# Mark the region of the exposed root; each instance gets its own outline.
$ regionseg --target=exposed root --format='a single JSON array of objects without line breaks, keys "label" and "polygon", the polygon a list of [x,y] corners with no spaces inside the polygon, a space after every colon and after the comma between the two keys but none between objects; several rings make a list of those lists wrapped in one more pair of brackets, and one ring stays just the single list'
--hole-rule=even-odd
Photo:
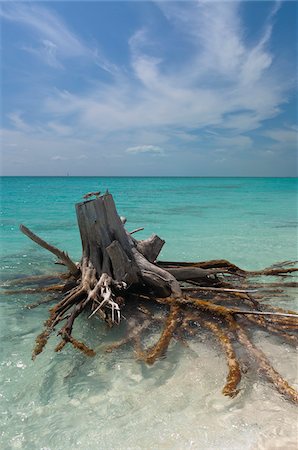
[{"label": "exposed root", "polygon": [[286,313],[281,312],[263,311],[258,311],[250,310],[252,311],[242,310],[232,310],[233,315],[234,314],[247,315],[255,314],[253,315],[260,315],[274,317],[277,319],[282,317],[287,319],[284,320],[287,320],[292,323],[297,325],[298,327],[298,314]]},{"label": "exposed root", "polygon": [[246,272],[250,275],[255,276],[263,275],[270,276],[284,276],[284,275],[293,273],[298,271],[298,268],[269,268],[259,271],[254,271]]},{"label": "exposed root", "polygon": [[257,289],[246,289],[248,290],[234,289],[223,288],[211,287],[196,286],[194,287],[182,287],[183,292],[184,291],[188,291],[192,292],[197,291],[217,292],[226,293],[231,293],[235,294],[242,293],[250,293],[257,292]]},{"label": "exposed root", "polygon": [[[104,273],[100,278],[93,289],[89,291],[87,301],[93,300],[93,311],[88,318],[90,318],[100,310],[102,311],[106,306],[111,310],[111,324],[117,323],[118,325],[120,322],[120,308],[114,296],[111,288],[113,281],[111,277]],[[118,283],[116,287],[126,289],[126,283]]]},{"label": "exposed root", "polygon": [[244,273],[246,272],[235,265],[226,260],[219,259],[221,260],[215,260],[200,262],[182,262],[158,261],[158,265],[165,268],[172,267],[191,267],[189,266],[205,269],[212,269],[217,268],[225,270],[229,269],[228,270],[232,273]]},{"label": "exposed root", "polygon": [[293,316],[293,321],[297,323],[297,320],[295,320],[295,316],[297,316],[297,312],[296,312],[292,310],[284,309],[280,307],[277,307],[270,305],[268,307],[271,311],[284,314],[291,315],[289,316],[290,318],[292,314]]},{"label": "exposed root", "polygon": [[289,274],[298,271],[298,268],[289,267],[287,268],[283,267],[286,265],[292,265],[297,262],[285,262],[285,264],[281,263],[272,267],[266,268],[262,270],[256,271],[247,271],[242,269],[230,262],[226,260],[210,260],[212,261],[198,262],[182,262],[158,261],[158,265],[166,269],[172,268],[185,267],[195,267],[208,270],[209,269],[219,269],[226,272],[227,271],[232,274],[254,276],[258,276],[262,275],[269,276],[276,276]]}]

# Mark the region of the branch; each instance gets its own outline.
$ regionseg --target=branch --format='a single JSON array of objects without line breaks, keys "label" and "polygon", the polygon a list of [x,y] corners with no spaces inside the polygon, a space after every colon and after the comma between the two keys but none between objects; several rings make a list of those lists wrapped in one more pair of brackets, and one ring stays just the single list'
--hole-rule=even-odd
[{"label": "branch", "polygon": [[206,291],[215,291],[219,292],[236,293],[253,293],[259,291],[256,289],[244,289],[246,290],[240,289],[234,289],[224,288],[208,287],[197,286],[193,287],[182,287],[182,291],[195,291],[199,290]]},{"label": "branch", "polygon": [[131,235],[140,231],[143,231],[144,229],[144,227],[140,227],[138,228],[137,228],[130,232],[128,233]]},{"label": "branch", "polygon": [[20,231],[23,233],[33,241],[39,245],[52,253],[60,259],[65,265],[69,270],[72,275],[76,277],[79,275],[80,271],[76,265],[70,258],[67,253],[58,249],[58,248],[53,246],[42,239],[32,232],[30,229],[23,225],[20,225]]},{"label": "branch", "polygon": [[231,310],[231,314],[242,314],[247,315],[245,314],[256,315],[263,315],[287,317],[298,319],[298,314],[293,314],[277,312],[261,311],[257,311],[253,310],[249,311],[239,310]]}]

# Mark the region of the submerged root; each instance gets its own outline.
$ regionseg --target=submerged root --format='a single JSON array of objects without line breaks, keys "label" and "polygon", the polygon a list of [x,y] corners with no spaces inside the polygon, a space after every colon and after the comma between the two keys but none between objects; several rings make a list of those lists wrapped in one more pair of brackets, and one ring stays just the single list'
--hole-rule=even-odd
[{"label": "submerged root", "polygon": [[[282,329],[276,327],[275,324],[269,323],[266,319],[251,315],[247,315],[245,318],[246,320],[251,322],[265,329],[269,332],[275,334],[280,338],[283,340],[296,347],[298,344],[298,340],[297,336],[292,335]],[[288,327],[284,326],[284,330],[288,330]]]},{"label": "submerged root", "polygon": [[66,340],[62,340],[55,348],[55,352],[59,352],[63,349],[67,342]]},{"label": "submerged root", "polygon": [[150,349],[144,352],[142,351],[139,352],[138,357],[144,361],[149,364],[153,364],[160,356],[164,355],[169,345],[175,330],[178,325],[178,321],[180,320],[180,307],[177,305],[173,305],[170,307],[170,311],[165,323],[164,329],[157,343]]},{"label": "submerged root", "polygon": [[[190,305],[194,307],[202,310],[202,311],[211,313],[221,317],[227,318],[232,316],[234,310],[218,305],[212,303],[205,300],[197,299],[199,298],[194,298],[187,296],[183,298],[175,300],[176,302],[180,304]],[[174,301],[171,299],[167,299],[167,301],[172,303]]]},{"label": "submerged root", "polygon": [[224,395],[234,397],[238,394],[239,390],[237,387],[241,380],[241,373],[240,366],[238,361],[231,341],[227,334],[216,324],[210,321],[200,319],[200,322],[204,328],[208,328],[217,338],[223,349],[225,353],[229,370],[227,378],[226,383],[222,391]]},{"label": "submerged root", "polygon": [[54,281],[64,278],[64,274],[54,274],[52,275],[37,275],[28,277],[28,276],[20,278],[12,279],[5,282],[5,286],[21,286],[25,284],[38,284],[48,282],[51,280]]},{"label": "submerged root", "polygon": [[73,346],[73,347],[83,352],[85,355],[91,357],[96,355],[95,351],[84,344],[84,343],[77,340],[71,336],[69,337],[69,341]]},{"label": "submerged root", "polygon": [[263,352],[259,349],[251,342],[243,328],[238,324],[234,321],[230,321],[230,325],[235,332],[241,344],[245,347],[248,352],[258,364],[261,370],[269,381],[273,384],[280,393],[285,396],[294,403],[298,404],[298,392],[292,387],[288,383],[271,365],[269,361]]},{"label": "submerged root", "polygon": [[40,300],[37,302],[26,305],[26,309],[33,309],[41,305],[46,304],[52,302],[56,300],[57,299],[52,296],[51,297]]},{"label": "submerged root", "polygon": [[44,292],[63,292],[63,290],[65,286],[65,284],[56,284],[56,285],[34,288],[29,288],[13,290],[7,290],[1,291],[1,294],[9,295],[24,294],[36,294]]},{"label": "submerged root", "polygon": [[127,333],[125,337],[111,344],[105,348],[105,352],[109,353],[113,351],[118,349],[124,345],[128,344],[128,343],[132,342],[136,345],[137,342],[137,348],[141,340],[141,336],[142,332],[148,328],[151,322],[147,319],[144,320],[142,324],[137,324],[137,322],[131,319],[129,324]]},{"label": "submerged root", "polygon": [[36,344],[33,350],[32,356],[32,360],[34,360],[38,354],[40,354],[43,350],[49,338],[51,331],[50,329],[46,329],[36,337],[36,341],[35,339]]}]

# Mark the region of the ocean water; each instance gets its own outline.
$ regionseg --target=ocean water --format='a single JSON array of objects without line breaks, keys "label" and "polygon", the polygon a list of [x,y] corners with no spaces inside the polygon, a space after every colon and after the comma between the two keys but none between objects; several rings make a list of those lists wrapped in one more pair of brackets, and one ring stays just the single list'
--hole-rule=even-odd
[{"label": "ocean water", "polygon": [[[32,242],[19,231],[19,224],[23,223],[49,242],[68,252],[78,262],[81,252],[81,244],[76,222],[74,204],[82,200],[82,195],[90,191],[107,189],[113,194],[119,214],[127,217],[127,230],[144,226],[145,230],[137,234],[140,239],[156,233],[167,241],[160,259],[194,261],[225,258],[246,269],[260,269],[276,262],[297,259],[297,179],[261,178],[143,178],[7,177],[1,179],[1,274],[2,284],[0,326],[1,343],[0,374],[0,398],[0,445],[1,449],[164,449],[297,449],[297,414],[295,408],[250,369],[241,384],[241,392],[234,400],[221,395],[226,373],[225,361],[216,342],[204,333],[191,341],[188,349],[173,341],[166,357],[151,367],[136,361],[129,345],[108,355],[103,347],[124,333],[124,324],[112,331],[95,318],[78,318],[74,333],[98,352],[91,360],[68,346],[59,355],[52,351],[58,340],[53,336],[42,354],[32,363],[31,353],[35,338],[48,314],[48,304],[28,311],[25,306],[44,297],[36,294],[4,295],[5,280],[28,275],[52,273],[64,270],[53,264],[55,257]],[[257,331],[253,340],[268,354],[274,366],[297,388],[297,359],[293,348],[265,332]],[[273,298],[272,302],[295,309],[295,291],[290,288],[288,297]],[[153,335],[158,337],[159,330],[153,330]]]}]

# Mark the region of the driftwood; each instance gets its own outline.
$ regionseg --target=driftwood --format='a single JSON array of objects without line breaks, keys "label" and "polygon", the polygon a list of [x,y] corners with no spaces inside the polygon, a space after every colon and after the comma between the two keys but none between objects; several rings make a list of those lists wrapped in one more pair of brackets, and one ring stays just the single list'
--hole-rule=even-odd
[{"label": "driftwood", "polygon": [[[52,308],[44,330],[37,338],[33,354],[33,359],[42,351],[53,331],[63,323],[57,333],[62,339],[55,349],[60,352],[68,342],[89,356],[94,356],[96,352],[72,336],[73,325],[77,317],[86,311],[89,318],[97,316],[111,326],[117,326],[121,320],[126,320],[128,325],[127,336],[110,346],[105,351],[113,351],[125,344],[133,344],[137,359],[151,365],[166,353],[172,339],[181,340],[186,345],[186,338],[190,338],[206,329],[217,339],[227,359],[228,373],[223,393],[231,397],[236,396],[240,389],[241,373],[239,360],[239,342],[245,348],[267,378],[279,392],[293,402],[298,403],[297,393],[272,367],[268,359],[250,340],[249,335],[256,327],[260,327],[292,344],[297,344],[298,315],[291,311],[287,311],[267,305],[263,306],[261,302],[263,292],[275,294],[277,287],[282,291],[283,284],[258,282],[257,276],[284,277],[298,270],[289,260],[260,271],[246,271],[223,259],[199,262],[156,261],[165,242],[155,234],[144,240],[137,240],[132,235],[141,229],[130,231],[125,230],[126,218],[118,216],[112,195],[108,192],[100,197],[98,192],[85,196],[85,200],[75,206],[82,245],[82,257],[79,263],[73,262],[68,254],[49,244],[22,224],[20,230],[32,240],[55,255],[68,270],[67,274],[29,278],[8,282],[5,287],[9,292],[10,286],[27,286],[23,291],[28,293],[43,292],[58,292],[60,296]],[[148,333],[152,322],[164,326],[160,337],[152,348],[143,348],[142,334]],[[40,301],[28,307],[34,307],[44,302]],[[36,280],[38,287],[31,287]],[[45,302],[53,300],[46,297]],[[238,345],[234,348],[236,340]]]}]

